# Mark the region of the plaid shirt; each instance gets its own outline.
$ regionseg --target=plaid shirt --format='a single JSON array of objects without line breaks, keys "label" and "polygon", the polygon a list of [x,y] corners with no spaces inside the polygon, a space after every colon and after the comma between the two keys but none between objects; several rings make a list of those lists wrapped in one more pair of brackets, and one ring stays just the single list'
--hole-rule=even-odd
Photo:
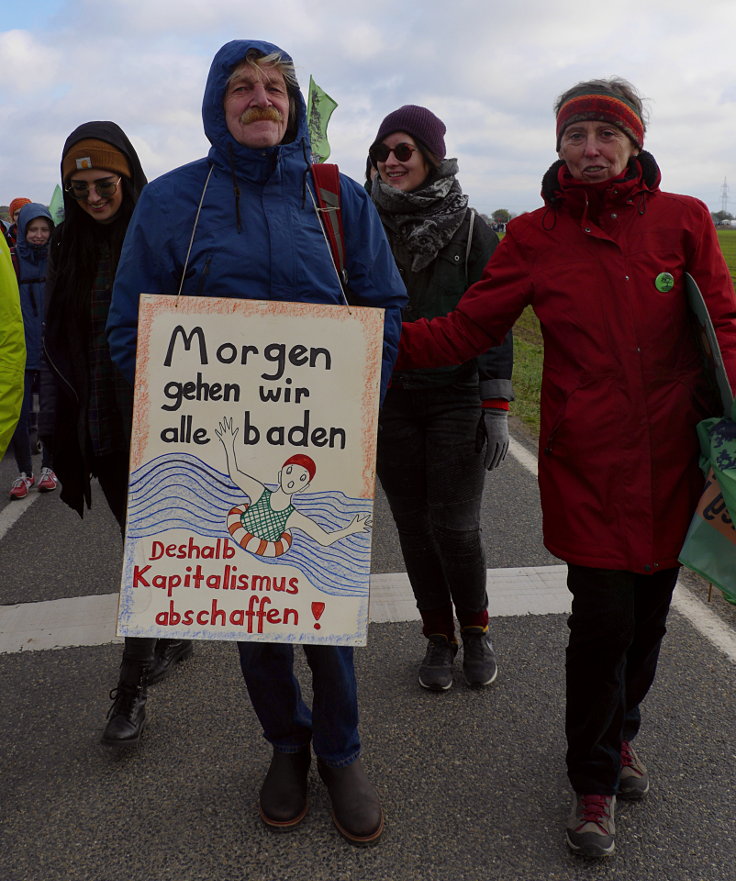
[{"label": "plaid shirt", "polygon": [[90,389],[87,424],[93,453],[98,456],[119,452],[127,453],[129,445],[130,425],[132,414],[133,390],[125,381],[111,360],[105,329],[111,300],[113,280],[112,263],[109,247],[105,244],[101,249],[95,280],[91,294],[89,336],[89,375]]}]

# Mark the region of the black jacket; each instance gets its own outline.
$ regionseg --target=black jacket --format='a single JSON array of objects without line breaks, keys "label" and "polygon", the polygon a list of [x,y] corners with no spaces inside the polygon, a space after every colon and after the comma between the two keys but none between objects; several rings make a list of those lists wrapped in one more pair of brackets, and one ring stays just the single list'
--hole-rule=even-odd
[{"label": "black jacket", "polygon": [[[451,312],[469,286],[479,280],[498,243],[497,236],[481,216],[468,207],[464,220],[449,242],[429,265],[420,271],[410,271],[411,255],[403,252],[398,240],[387,230],[395,258],[407,288],[410,303],[404,308],[403,318],[406,323],[423,318],[431,319]],[[480,398],[512,400],[513,341],[510,331],[501,345],[493,347],[478,357],[460,366],[395,371],[391,382],[406,388],[419,388],[448,385],[452,383],[473,380],[477,372],[480,383]],[[468,251],[471,216],[473,220],[472,235]]]},{"label": "black jacket", "polygon": [[[82,516],[85,504],[91,506],[90,479],[95,469],[89,442],[89,344],[88,337],[89,315],[80,315],[79,308],[88,293],[74,290],[73,274],[68,269],[79,258],[79,230],[84,228],[87,243],[91,243],[93,261],[98,258],[98,246],[105,242],[111,247],[114,265],[117,259],[132,208],[147,181],[134,147],[119,126],[110,121],[96,121],[80,125],[67,139],[62,152],[62,158],[74,143],[92,137],[111,144],[126,155],[133,177],[124,179],[125,200],[116,219],[109,224],[99,224],[85,213],[65,191],[65,220],[54,232],[50,247],[46,294],[46,319],[43,344],[46,369],[42,371],[42,380],[50,405],[44,419],[39,424],[39,433],[51,447],[55,470],[62,484],[61,498]],[[123,446],[129,445],[131,412],[121,413],[128,431]],[[126,448],[120,454],[120,467],[127,473],[128,457]]]}]

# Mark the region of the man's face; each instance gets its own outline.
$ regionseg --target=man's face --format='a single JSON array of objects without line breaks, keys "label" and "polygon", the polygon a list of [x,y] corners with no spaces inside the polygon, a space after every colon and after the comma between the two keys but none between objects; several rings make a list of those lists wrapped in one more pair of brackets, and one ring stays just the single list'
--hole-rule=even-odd
[{"label": "man's face", "polygon": [[272,65],[256,68],[246,64],[237,69],[227,85],[224,101],[224,109],[227,128],[238,143],[254,149],[269,147],[281,143],[287,129],[289,113],[289,96],[283,75]]}]

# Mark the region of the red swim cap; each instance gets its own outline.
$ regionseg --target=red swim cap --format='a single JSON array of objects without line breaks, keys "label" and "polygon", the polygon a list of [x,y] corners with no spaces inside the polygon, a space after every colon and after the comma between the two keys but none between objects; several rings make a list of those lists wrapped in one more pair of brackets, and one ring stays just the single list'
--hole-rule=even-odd
[{"label": "red swim cap", "polygon": [[310,457],[303,454],[295,454],[284,462],[282,468],[292,464],[298,465],[304,468],[309,474],[310,481],[314,478],[316,471],[316,466],[314,462]]}]

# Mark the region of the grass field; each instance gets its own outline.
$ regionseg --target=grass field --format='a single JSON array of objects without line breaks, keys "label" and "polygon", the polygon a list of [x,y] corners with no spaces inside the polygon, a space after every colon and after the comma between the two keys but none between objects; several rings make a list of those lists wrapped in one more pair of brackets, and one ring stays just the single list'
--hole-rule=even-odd
[{"label": "grass field", "polygon": [[[539,432],[539,393],[541,381],[542,355],[542,339],[538,321],[531,309],[526,309],[514,327],[514,362],[513,383],[516,400],[512,405],[512,410],[536,437]],[[718,230],[718,237],[735,286],[736,286],[736,230]]]}]

